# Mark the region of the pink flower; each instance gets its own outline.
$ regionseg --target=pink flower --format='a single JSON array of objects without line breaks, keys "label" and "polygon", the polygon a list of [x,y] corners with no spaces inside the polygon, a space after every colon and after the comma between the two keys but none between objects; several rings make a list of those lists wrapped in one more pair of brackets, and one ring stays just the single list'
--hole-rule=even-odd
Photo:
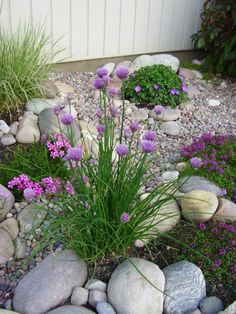
[{"label": "pink flower", "polygon": [[66,191],[71,195],[74,195],[75,193],[74,189],[70,181],[67,181],[65,187]]},{"label": "pink flower", "polygon": [[137,85],[134,89],[136,93],[142,92],[141,91],[142,89],[140,85]]}]

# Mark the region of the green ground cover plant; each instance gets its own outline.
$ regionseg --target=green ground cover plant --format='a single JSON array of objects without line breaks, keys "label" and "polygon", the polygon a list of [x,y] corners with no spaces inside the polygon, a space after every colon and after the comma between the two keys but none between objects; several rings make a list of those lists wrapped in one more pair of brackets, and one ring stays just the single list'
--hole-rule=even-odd
[{"label": "green ground cover plant", "polygon": [[128,79],[124,85],[124,90],[125,98],[137,104],[146,104],[153,105],[157,104],[168,105],[174,108],[186,99],[186,91],[187,91],[185,83],[181,81],[177,74],[169,66],[161,65],[154,65],[141,68],[134,73],[130,75]]},{"label": "green ground cover plant", "polygon": [[31,23],[24,25],[19,25],[15,33],[11,33],[8,31],[0,28],[0,109],[0,113],[9,112],[19,110],[24,103],[29,99],[39,97],[43,95],[43,92],[41,84],[48,76],[48,74],[52,68],[51,62],[53,57],[58,53],[58,51],[53,53],[48,49],[46,49],[50,41],[45,32],[44,26],[40,25],[33,27]]},{"label": "green ground cover plant", "polygon": [[222,194],[224,195],[236,203],[236,138],[232,135],[213,135],[209,133],[204,133],[201,137],[194,139],[191,145],[188,145],[182,148],[181,153],[185,161],[189,162],[186,168],[182,171],[181,175],[183,176],[198,175],[206,178],[213,182],[221,188],[222,188]]}]

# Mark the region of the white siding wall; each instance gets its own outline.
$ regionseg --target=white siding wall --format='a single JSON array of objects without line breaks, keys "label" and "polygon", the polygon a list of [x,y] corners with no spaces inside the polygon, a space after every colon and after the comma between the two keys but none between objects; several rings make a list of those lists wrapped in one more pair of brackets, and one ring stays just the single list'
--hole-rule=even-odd
[{"label": "white siding wall", "polygon": [[200,13],[204,0],[0,0],[1,13],[0,14],[0,26],[3,26],[13,31],[17,28],[18,23],[31,20],[35,23],[43,20],[46,24],[46,28],[52,42],[61,38],[60,43],[61,48],[65,48],[58,58],[64,61],[82,60],[127,55],[168,51],[187,50],[192,48],[190,36],[199,29],[200,23]]}]

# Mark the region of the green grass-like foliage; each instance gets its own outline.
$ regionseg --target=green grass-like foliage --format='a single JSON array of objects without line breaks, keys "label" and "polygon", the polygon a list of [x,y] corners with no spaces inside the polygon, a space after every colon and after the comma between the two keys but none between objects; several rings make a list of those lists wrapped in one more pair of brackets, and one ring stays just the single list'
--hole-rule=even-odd
[{"label": "green grass-like foliage", "polygon": [[193,41],[196,47],[204,49],[207,53],[205,61],[211,71],[224,74],[225,75],[236,76],[236,35],[235,31],[236,19],[236,2],[231,0],[206,0],[201,15],[202,22],[200,31],[192,36]]},{"label": "green grass-like foliage", "polygon": [[[211,222],[203,223],[197,227],[189,223],[181,223],[168,234],[169,237],[163,238],[161,242],[163,246],[161,250],[164,250],[164,257],[166,262],[171,264],[173,260],[178,261],[186,260],[195,264],[202,270],[206,280],[208,282],[209,294],[216,295],[225,301],[226,305],[232,303],[235,299],[235,289],[233,288],[236,284],[236,239],[236,225]],[[163,249],[168,246],[170,250]]]},{"label": "green grass-like foliage", "polygon": [[[154,65],[141,68],[134,73],[130,75],[124,87],[125,98],[137,104],[149,104],[153,105],[157,104],[168,105],[174,108],[186,99],[186,94],[182,90],[182,84],[181,80],[175,72],[169,66],[161,65]],[[172,95],[171,92],[172,88],[180,91],[180,95]],[[136,93],[135,88],[136,86],[141,86],[141,91]],[[154,89],[154,85],[159,85],[157,90]]]},{"label": "green grass-like foliage", "polygon": [[21,107],[28,99],[42,96],[42,89],[40,85],[47,78],[52,66],[51,61],[56,52],[53,55],[50,49],[48,49],[50,43],[49,38],[46,34],[44,26],[40,25],[33,27],[31,23],[23,26],[19,25],[16,32],[12,33],[0,28],[0,109],[0,113],[14,110]]}]

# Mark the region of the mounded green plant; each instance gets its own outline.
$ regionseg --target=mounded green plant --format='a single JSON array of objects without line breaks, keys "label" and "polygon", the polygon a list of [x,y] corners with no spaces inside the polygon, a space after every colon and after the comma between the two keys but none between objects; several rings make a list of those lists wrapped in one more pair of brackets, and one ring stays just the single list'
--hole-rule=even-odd
[{"label": "mounded green plant", "polygon": [[157,104],[168,105],[174,108],[186,99],[186,95],[184,91],[186,88],[185,84],[172,69],[171,67],[163,65],[154,65],[141,68],[134,73],[130,75],[128,79],[124,85],[124,90],[125,98],[136,104],[144,104],[153,105]]},{"label": "mounded green plant", "polygon": [[0,109],[0,113],[7,112],[5,111],[11,112],[16,109],[18,109],[29,99],[42,96],[43,94],[43,90],[41,84],[44,80],[48,78],[48,74],[52,68],[51,62],[53,58],[58,52],[52,53],[51,49],[47,49],[51,43],[49,38],[45,32],[45,27],[42,25],[34,26],[30,23],[23,26],[19,25],[17,29],[14,33],[0,28]]},{"label": "mounded green plant", "polygon": [[222,73],[227,75],[236,76],[236,35],[235,31],[236,23],[236,2],[231,0],[208,0],[204,2],[204,6],[201,15],[202,22],[200,31],[197,33],[192,35],[192,39],[194,43],[195,47],[204,49],[207,53],[205,63],[212,72]]}]

